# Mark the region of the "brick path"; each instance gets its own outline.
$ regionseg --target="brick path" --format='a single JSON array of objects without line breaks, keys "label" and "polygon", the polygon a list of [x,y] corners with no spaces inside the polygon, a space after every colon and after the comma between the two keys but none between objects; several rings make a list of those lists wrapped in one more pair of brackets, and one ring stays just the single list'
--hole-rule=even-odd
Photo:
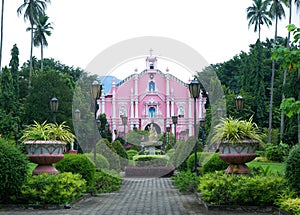
[{"label": "brick path", "polygon": [[122,187],[119,192],[107,194],[101,194],[101,195],[84,199],[75,204],[74,203],[70,209],[50,210],[30,209],[20,209],[22,208],[0,210],[0,215],[4,214],[7,215],[83,215],[152,215],[201,215],[206,214],[206,215],[229,214],[241,214],[241,212],[237,213],[230,212],[210,211],[206,211],[199,203],[194,195],[183,195],[173,186],[170,178],[161,178],[143,179],[125,178],[123,181]]}]

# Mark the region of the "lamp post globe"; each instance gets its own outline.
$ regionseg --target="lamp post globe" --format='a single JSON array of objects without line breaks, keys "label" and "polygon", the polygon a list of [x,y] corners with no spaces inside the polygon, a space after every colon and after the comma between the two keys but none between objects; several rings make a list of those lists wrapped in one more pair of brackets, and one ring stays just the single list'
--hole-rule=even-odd
[{"label": "lamp post globe", "polygon": [[51,110],[53,113],[53,122],[56,123],[56,114],[58,110],[58,107],[59,103],[57,98],[53,97],[50,101],[50,106]]},{"label": "lamp post globe", "polygon": [[176,126],[178,122],[178,116],[172,116],[172,121],[174,125],[174,138],[175,136],[174,140],[174,144],[176,147]]}]

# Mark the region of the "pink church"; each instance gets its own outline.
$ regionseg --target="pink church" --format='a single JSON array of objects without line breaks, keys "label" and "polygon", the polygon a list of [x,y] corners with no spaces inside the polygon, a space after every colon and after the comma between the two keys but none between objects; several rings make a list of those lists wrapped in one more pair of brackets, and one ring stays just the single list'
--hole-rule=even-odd
[{"label": "pink church", "polygon": [[[105,113],[111,129],[119,133],[124,133],[124,127],[121,116],[128,116],[128,122],[125,128],[126,133],[135,127],[140,130],[148,130],[149,126],[152,122],[158,134],[166,132],[166,127],[170,125],[173,135],[176,129],[176,139],[185,140],[194,133],[194,99],[190,97],[188,86],[189,85],[171,74],[168,68],[163,73],[158,66],[158,59],[154,56],[150,56],[146,58],[146,68],[141,72],[135,71],[135,72],[117,84],[112,80],[111,88],[106,95],[102,89],[102,95],[99,101],[99,107],[98,114]],[[206,99],[200,95],[196,105],[197,122],[205,117],[205,105]],[[172,124],[172,116],[178,116],[178,121],[175,129],[174,124]],[[113,131],[113,139],[115,139],[115,135]]]}]

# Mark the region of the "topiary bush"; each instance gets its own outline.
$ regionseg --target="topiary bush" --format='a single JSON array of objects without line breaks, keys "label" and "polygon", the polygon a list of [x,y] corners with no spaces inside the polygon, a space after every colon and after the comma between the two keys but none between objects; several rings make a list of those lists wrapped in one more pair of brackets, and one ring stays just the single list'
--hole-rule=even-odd
[{"label": "topiary bush", "polygon": [[228,164],[219,157],[219,153],[214,153],[214,155],[208,160],[204,164],[202,167],[202,174],[204,174],[221,170],[225,170],[228,166]]},{"label": "topiary bush", "polygon": [[55,166],[60,173],[66,172],[70,172],[75,174],[77,173],[79,174],[86,180],[89,191],[94,188],[95,180],[95,173],[96,169],[94,165],[89,159],[88,157],[83,154],[65,154],[65,155],[64,159],[55,164]]},{"label": "topiary bush", "polygon": [[[102,155],[98,153],[96,153],[96,164],[97,168],[104,169],[109,169],[110,167],[110,165],[107,159]],[[85,155],[89,158],[91,162],[94,162],[94,153],[86,153]]]},{"label": "topiary bush", "polygon": [[118,156],[119,154],[120,158],[120,164],[122,169],[124,169],[124,167],[128,165],[128,156],[125,149],[124,148],[120,141],[114,141],[112,144],[112,145],[114,149]]},{"label": "topiary bush", "polygon": [[120,156],[117,153],[112,144],[105,139],[102,139],[97,143],[96,148],[97,153],[98,153],[104,156],[108,161],[110,165],[110,169],[118,171],[121,170],[120,160]]},{"label": "topiary bush", "polygon": [[286,161],[286,163],[285,176],[288,181],[290,186],[300,195],[300,185],[299,181],[300,177],[300,145],[295,145],[290,152]]},{"label": "topiary bush", "polygon": [[28,171],[28,163],[29,163],[27,158],[15,144],[7,141],[7,140],[0,138],[0,169],[1,167],[0,176],[0,202],[8,202],[12,199],[10,197],[14,196],[18,194],[20,190],[22,185],[25,183]]},{"label": "topiary bush", "polygon": [[133,156],[137,155],[138,153],[138,151],[136,150],[131,149],[126,152],[129,160],[133,160]]},{"label": "topiary bush", "polygon": [[22,193],[21,199],[26,203],[35,204],[64,204],[69,203],[75,200],[79,197],[86,192],[86,182],[80,174],[65,173],[61,173],[56,175],[51,174],[47,174],[43,173],[45,174],[36,175],[28,177],[27,183],[22,186],[21,194]]},{"label": "topiary bush", "polygon": [[120,189],[122,183],[122,179],[117,174],[113,174],[110,172],[102,171],[101,169],[97,169],[95,177],[95,185],[96,193],[104,193],[116,191]]}]

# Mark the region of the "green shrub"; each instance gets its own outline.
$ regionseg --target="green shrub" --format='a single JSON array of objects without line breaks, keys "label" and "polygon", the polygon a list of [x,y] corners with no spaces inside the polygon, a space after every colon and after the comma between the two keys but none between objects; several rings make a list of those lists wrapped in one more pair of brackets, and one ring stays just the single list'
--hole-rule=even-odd
[{"label": "green shrub", "polygon": [[[103,155],[96,153],[96,164],[97,168],[104,169],[109,169],[110,166],[108,161]],[[94,153],[87,153],[85,154],[90,160],[90,161],[94,163]]]},{"label": "green shrub", "polygon": [[99,169],[96,172],[95,178],[96,184],[95,183],[96,193],[104,193],[116,191],[120,189],[122,183],[122,179],[116,174],[113,174],[110,172],[103,171]]},{"label": "green shrub", "polygon": [[285,159],[289,152],[289,145],[287,144],[282,143],[278,144],[269,143],[266,147],[265,152],[267,159],[271,161],[283,162]]},{"label": "green shrub", "polygon": [[138,154],[138,151],[136,150],[131,149],[127,151],[127,155],[129,160],[132,160],[134,158],[132,157]]},{"label": "green shrub", "polygon": [[210,173],[213,172],[221,170],[225,170],[229,165],[219,157],[219,153],[214,153],[214,155],[208,160],[204,164],[202,167],[202,174]]},{"label": "green shrub", "polygon": [[128,165],[128,156],[125,149],[124,148],[120,141],[114,141],[112,144],[112,145],[114,149],[118,156],[119,154],[120,158],[120,164],[122,169],[124,169],[124,167]]},{"label": "green shrub", "polygon": [[300,177],[300,145],[296,145],[290,152],[287,159],[286,163],[285,176],[288,181],[290,186],[300,195],[300,185],[299,181]]},{"label": "green shrub", "polygon": [[112,144],[105,139],[102,139],[97,143],[96,148],[97,153],[101,154],[102,155],[108,160],[110,167],[110,169],[118,171],[121,169],[120,162],[120,157],[117,153]]},{"label": "green shrub", "polygon": [[44,174],[36,175],[29,177],[26,184],[22,186],[22,190],[21,191],[22,195],[21,197],[25,202],[33,204],[64,204],[69,203],[75,200],[81,196],[86,190],[86,182],[80,174],[64,173],[55,175],[51,174]]},{"label": "green shrub", "polygon": [[187,169],[187,160],[189,156],[193,151],[194,145],[195,145],[194,142],[190,141],[185,142],[179,141],[177,141],[175,151],[170,162],[175,166],[177,170],[182,171],[186,171]]},{"label": "green shrub", "polygon": [[[194,162],[195,154],[193,153],[188,157],[187,162],[187,170],[190,171],[194,171]],[[202,154],[202,152],[197,152],[197,157],[198,163],[197,161],[198,168],[200,165],[200,158]]]},{"label": "green shrub", "polygon": [[290,198],[285,200],[280,203],[280,209],[282,209],[292,214],[293,215],[299,215],[300,213],[300,198],[296,198],[292,199]]},{"label": "green shrub", "polygon": [[10,201],[10,197],[18,194],[23,184],[26,180],[27,175],[28,171],[28,159],[14,143],[10,143],[0,137],[0,169],[1,167],[0,176],[0,202],[6,202]]},{"label": "green shrub", "polygon": [[247,175],[242,175],[226,174],[219,172],[215,173],[210,173],[206,174],[200,178],[201,182],[197,190],[201,193],[201,199],[211,204],[216,205],[272,205],[278,196],[282,194],[286,188],[287,184],[285,179],[283,177],[275,176],[255,176],[251,177]]},{"label": "green shrub", "polygon": [[135,160],[135,165],[140,167],[145,166],[166,166],[168,163],[169,157],[165,155],[137,155],[133,157],[134,162]]},{"label": "green shrub", "polygon": [[195,192],[197,189],[200,183],[200,177],[196,175],[196,174],[189,171],[187,172],[180,172],[172,177],[173,180],[175,185],[180,192]]},{"label": "green shrub", "polygon": [[64,172],[78,173],[79,174],[86,180],[88,188],[93,188],[95,180],[94,179],[96,170],[94,164],[90,161],[88,157],[83,154],[65,154],[65,157],[59,162],[55,164],[56,169],[57,168],[59,172],[63,173]]}]

